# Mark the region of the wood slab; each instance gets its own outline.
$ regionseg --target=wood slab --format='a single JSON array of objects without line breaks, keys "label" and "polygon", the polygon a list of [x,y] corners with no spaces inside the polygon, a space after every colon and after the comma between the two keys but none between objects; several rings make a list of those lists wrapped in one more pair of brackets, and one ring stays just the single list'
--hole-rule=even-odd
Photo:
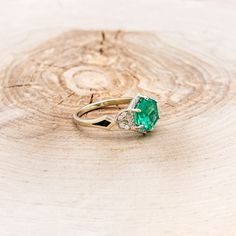
[{"label": "wood slab", "polygon": [[[87,6],[96,7],[104,14],[100,19],[97,12],[94,16],[102,26],[97,25],[89,18],[91,11],[77,18],[73,8],[85,2],[63,1],[33,1],[29,3],[24,0],[11,8],[19,21],[8,27],[4,23],[9,17],[9,12],[4,11],[10,3],[3,4],[1,24],[5,33],[0,41],[1,58],[0,83],[0,235],[8,236],[45,235],[69,236],[126,235],[194,236],[203,235],[235,235],[236,225],[236,76],[235,32],[232,27],[231,34],[225,34],[233,24],[231,20],[236,18],[231,14],[236,5],[232,2],[214,1],[172,1],[172,5],[167,9],[167,1],[141,1],[137,6],[136,17],[139,12],[161,13],[148,25],[149,14],[140,27],[134,24],[128,14],[124,11],[124,19],[129,19],[126,30],[116,17],[113,24],[108,22],[112,15],[106,15],[105,2],[112,9],[110,14],[115,13],[115,6],[105,1],[98,1],[101,5],[88,1]],[[158,99],[161,118],[154,131],[144,136],[137,133],[86,128],[77,128],[72,121],[72,114],[81,106],[106,98],[133,96],[138,93],[146,94]],[[68,14],[70,8],[72,15],[68,18],[67,26],[58,27],[57,22],[61,23],[61,13]],[[215,18],[208,19],[205,11],[198,18],[194,15],[212,7],[216,10],[212,14]],[[212,29],[214,19],[220,22],[222,18],[227,19],[221,32],[217,22]],[[167,28],[172,23],[157,23],[168,14],[173,25]],[[186,10],[187,21],[180,23],[182,8]],[[45,16],[45,20],[39,23],[33,15]],[[116,114],[117,108],[104,110],[108,114]],[[20,19],[17,9],[26,14],[24,18]],[[136,3],[132,1],[126,4],[130,10]],[[29,11],[33,6],[45,12]],[[124,10],[126,6],[121,4],[119,9]],[[94,115],[99,115],[102,111],[97,111]],[[54,7],[50,13],[49,5]],[[170,30],[175,25],[176,31]],[[81,28],[95,28],[90,30]]]}]

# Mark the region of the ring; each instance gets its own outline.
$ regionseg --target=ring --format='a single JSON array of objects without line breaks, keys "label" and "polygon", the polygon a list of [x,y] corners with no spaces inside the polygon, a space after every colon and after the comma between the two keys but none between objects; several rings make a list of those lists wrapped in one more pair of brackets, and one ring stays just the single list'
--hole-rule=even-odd
[{"label": "ring", "polygon": [[[79,109],[73,116],[74,121],[77,125],[89,127],[103,128],[104,129],[110,130],[116,127],[120,128],[120,129],[136,131],[143,133],[146,133],[153,130],[159,118],[159,113],[156,99],[139,94],[132,98],[118,98],[108,99],[89,104]],[[100,117],[91,119],[83,118],[83,115],[92,111],[114,105],[120,105],[123,104],[129,104],[127,108],[119,111],[116,116],[104,115]]]}]

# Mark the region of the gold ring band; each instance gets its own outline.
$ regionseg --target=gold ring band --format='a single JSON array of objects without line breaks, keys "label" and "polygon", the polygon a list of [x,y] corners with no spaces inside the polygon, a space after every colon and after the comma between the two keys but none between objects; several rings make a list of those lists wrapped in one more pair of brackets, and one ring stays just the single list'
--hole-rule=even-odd
[{"label": "gold ring band", "polygon": [[[87,105],[81,108],[74,114],[73,118],[75,123],[82,126],[93,127],[108,129],[110,129],[116,124],[116,120],[114,117],[108,116],[103,116],[93,119],[84,119],[81,117],[85,114],[94,110],[100,109],[109,106],[114,105],[129,104],[132,99],[133,98],[118,98],[114,99],[108,99],[93,103]],[[107,126],[104,125],[109,123],[108,122],[112,122]]]}]

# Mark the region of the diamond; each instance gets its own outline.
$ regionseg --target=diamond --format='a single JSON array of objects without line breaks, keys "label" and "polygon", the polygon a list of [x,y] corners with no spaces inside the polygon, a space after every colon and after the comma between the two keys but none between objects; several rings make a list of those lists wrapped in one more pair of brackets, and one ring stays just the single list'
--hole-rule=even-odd
[{"label": "diamond", "polygon": [[120,121],[124,119],[127,115],[127,112],[125,111],[126,112],[122,112],[118,115],[117,120]]},{"label": "diamond", "polygon": [[127,122],[121,122],[118,124],[121,129],[124,129],[129,130],[130,128],[130,127]]}]

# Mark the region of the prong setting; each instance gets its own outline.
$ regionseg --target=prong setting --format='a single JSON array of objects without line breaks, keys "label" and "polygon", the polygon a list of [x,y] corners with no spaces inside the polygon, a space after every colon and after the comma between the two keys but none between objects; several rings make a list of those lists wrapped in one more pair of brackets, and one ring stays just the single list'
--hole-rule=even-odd
[{"label": "prong setting", "polygon": [[130,109],[130,112],[136,112],[140,113],[142,111],[139,109]]},{"label": "prong setting", "polygon": [[[156,100],[152,98],[138,94],[138,95],[133,98],[128,107],[128,109],[121,111],[117,116],[116,123],[117,121],[118,126],[122,129],[137,131],[145,134],[146,133],[152,130],[157,120],[156,121],[154,120],[154,123],[144,123],[147,122],[153,122],[149,119],[153,119],[153,115],[159,118],[158,113],[158,109],[156,115],[151,109],[151,113],[149,113],[149,109],[147,112],[143,106],[146,106],[143,104],[154,106],[154,108],[149,108],[155,110],[155,105],[157,109]],[[143,119],[148,119],[145,121],[137,122],[137,116],[144,117],[142,116],[146,117]],[[140,113],[143,112],[142,114]]]},{"label": "prong setting", "polygon": [[140,109],[136,109],[134,108],[138,102],[140,98],[141,97],[145,97],[139,94],[133,98],[128,108],[119,112],[116,118],[116,122],[117,122],[119,128],[127,130],[131,130],[136,131],[143,133],[147,133],[143,129],[144,126],[142,125],[138,126],[134,123],[133,114],[134,113],[140,113],[141,111]]}]

